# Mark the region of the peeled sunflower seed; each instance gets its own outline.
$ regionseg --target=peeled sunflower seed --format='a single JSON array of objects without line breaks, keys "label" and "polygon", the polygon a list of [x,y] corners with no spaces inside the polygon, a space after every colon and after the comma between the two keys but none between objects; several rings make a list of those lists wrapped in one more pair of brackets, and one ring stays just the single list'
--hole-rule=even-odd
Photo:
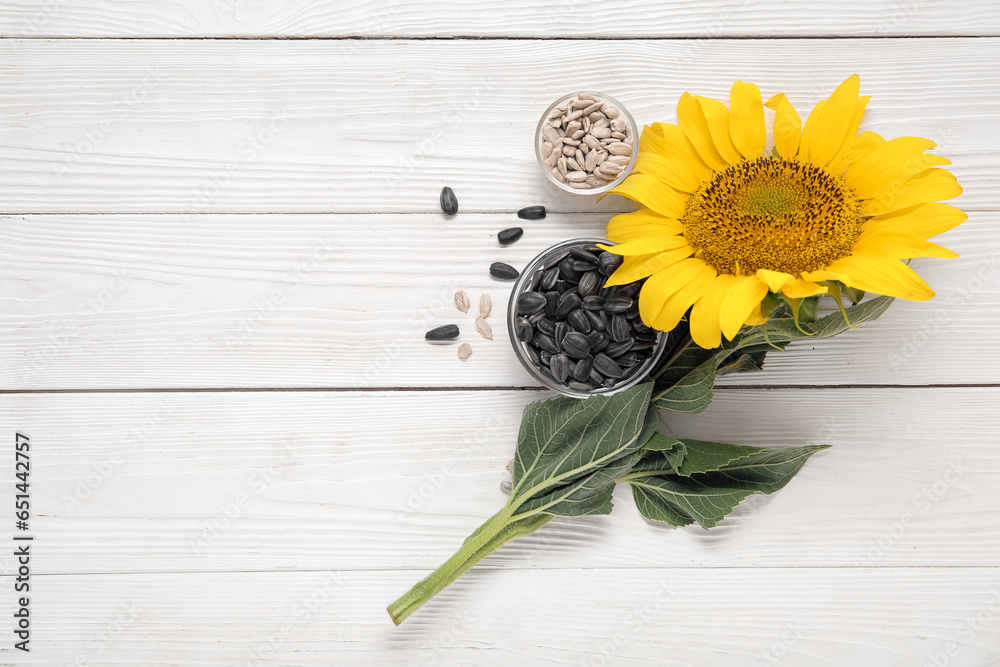
[{"label": "peeled sunflower seed", "polygon": [[486,339],[493,340],[493,335],[492,330],[490,326],[483,317],[477,317],[475,321],[475,327],[482,337]]},{"label": "peeled sunflower seed", "polygon": [[455,215],[458,211],[458,203],[457,198],[454,192],[451,188],[446,186],[442,190],[440,194],[440,206],[442,211],[448,216]]},{"label": "peeled sunflower seed", "polygon": [[487,294],[483,294],[480,298],[479,305],[479,316],[485,319],[490,315],[492,307],[491,297]]},{"label": "peeled sunflower seed", "polygon": [[519,227],[514,227],[503,230],[497,234],[498,243],[502,246],[506,246],[512,244],[521,238],[523,234],[523,229]]},{"label": "peeled sunflower seed", "polygon": [[517,279],[520,273],[513,267],[503,262],[495,262],[490,267],[490,275],[499,280],[511,281]]},{"label": "peeled sunflower seed", "polygon": [[458,357],[463,360],[467,359],[471,356],[473,351],[471,345],[468,343],[462,343],[458,349]]},{"label": "peeled sunflower seed", "polygon": [[458,290],[454,296],[455,304],[458,310],[464,313],[468,312],[471,304],[468,296],[466,292],[462,290]]},{"label": "peeled sunflower seed", "polygon": [[453,324],[448,324],[436,328],[426,332],[425,339],[429,341],[436,341],[451,340],[458,337],[460,332],[458,326]]}]

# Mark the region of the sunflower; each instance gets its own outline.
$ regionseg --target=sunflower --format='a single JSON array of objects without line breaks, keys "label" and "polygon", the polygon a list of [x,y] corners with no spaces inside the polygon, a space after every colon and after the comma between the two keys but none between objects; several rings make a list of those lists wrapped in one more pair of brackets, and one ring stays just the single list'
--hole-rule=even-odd
[{"label": "sunflower", "polygon": [[[926,240],[958,225],[968,217],[960,209],[937,202],[958,196],[963,190],[953,175],[940,167],[951,161],[925,152],[937,145],[926,139],[908,136],[887,140],[872,132],[857,133],[870,96],[859,96],[859,77],[853,74],[813,109],[804,123],[784,94],[775,95],[764,105],[757,85],[738,81],[732,86],[729,107],[719,101],[684,93],[677,104],[678,125],[656,123],[643,129],[635,171],[611,191],[642,204],[640,210],[611,218],[606,237],[617,244],[604,248],[625,258],[606,285],[622,285],[648,277],[640,293],[639,314],[646,325],[670,332],[689,310],[691,338],[703,348],[713,348],[736,335],[744,324],[753,325],[767,321],[761,305],[772,293],[796,308],[802,299],[827,293],[838,299],[843,288],[915,300],[929,300],[935,293],[903,260],[919,257],[955,258],[958,254]],[[765,106],[775,112],[771,148],[765,124]]]}]

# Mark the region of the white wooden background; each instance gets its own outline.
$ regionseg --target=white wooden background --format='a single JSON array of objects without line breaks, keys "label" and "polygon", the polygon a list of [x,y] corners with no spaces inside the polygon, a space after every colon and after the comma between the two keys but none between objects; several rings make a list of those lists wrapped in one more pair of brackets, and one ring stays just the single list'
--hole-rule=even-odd
[{"label": "white wooden background", "polygon": [[[1000,129],[1000,6],[991,0],[779,1],[534,0],[530,2],[175,0],[0,0],[0,443],[0,663],[48,665],[363,665],[984,666],[1000,664],[1000,230]],[[864,127],[884,134],[929,136],[953,162],[970,220],[941,239],[962,258],[913,263],[939,292],[931,303],[897,303],[879,322],[834,340],[796,345],[770,359],[765,373],[726,380],[708,413],[669,419],[675,434],[752,444],[830,443],[787,488],[773,496],[752,498],[716,530],[668,529],[642,521],[625,492],[611,516],[558,521],[491,557],[399,628],[393,627],[383,607],[451,554],[465,536],[504,501],[500,490],[524,404],[544,396],[514,362],[501,319],[509,285],[490,280],[485,268],[498,259],[518,266],[558,239],[601,233],[609,212],[629,208],[622,199],[569,198],[550,187],[535,165],[531,139],[536,118],[551,100],[574,89],[601,89],[624,101],[640,123],[671,119],[676,98],[684,89],[724,98],[733,79],[754,80],[766,94],[783,91],[804,111],[855,70],[872,99]],[[32,435],[33,631],[30,656],[13,650],[13,438],[16,430]],[[456,288],[493,296],[495,341],[481,340],[449,303]],[[516,223],[514,210],[542,203],[552,212],[511,248],[498,248],[494,233]],[[476,352],[462,364],[451,347],[423,343],[425,329],[454,320]],[[454,187],[463,211],[444,220],[436,204],[442,185]]]}]

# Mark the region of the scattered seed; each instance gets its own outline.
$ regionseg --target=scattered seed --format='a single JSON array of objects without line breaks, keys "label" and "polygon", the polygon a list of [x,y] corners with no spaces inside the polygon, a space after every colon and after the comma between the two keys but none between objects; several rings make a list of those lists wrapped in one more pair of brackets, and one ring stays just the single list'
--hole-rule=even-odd
[{"label": "scattered seed", "polygon": [[475,321],[475,327],[482,337],[486,339],[493,340],[493,335],[492,330],[490,326],[483,317],[477,317]]},{"label": "scattered seed", "polygon": [[441,209],[445,214],[450,216],[455,215],[458,211],[458,201],[454,192],[451,188],[446,186],[442,190],[440,194],[440,205]]},{"label": "scattered seed", "polygon": [[508,246],[520,239],[523,234],[523,229],[519,227],[513,227],[500,231],[497,235],[498,242],[502,246]]},{"label": "scattered seed", "polygon": [[491,299],[489,295],[484,293],[480,298],[479,305],[479,316],[484,319],[488,317],[491,313],[492,305]]},{"label": "scattered seed", "polygon": [[472,355],[473,351],[472,346],[468,343],[462,343],[458,349],[458,355],[459,359],[464,360],[468,359]]},{"label": "scattered seed", "polygon": [[505,263],[499,262],[495,262],[490,267],[490,275],[497,279],[508,281],[516,280],[520,273],[513,267]]},{"label": "scattered seed", "polygon": [[509,495],[512,491],[513,487],[512,486],[512,481],[505,480],[500,482],[500,489],[502,493]]},{"label": "scattered seed", "polygon": [[454,298],[456,308],[463,313],[467,313],[471,304],[467,294],[464,290],[460,290],[455,293]]},{"label": "scattered seed", "polygon": [[449,324],[447,325],[443,325],[426,332],[425,339],[429,341],[438,341],[451,340],[458,337],[460,332],[458,326],[454,324]]}]

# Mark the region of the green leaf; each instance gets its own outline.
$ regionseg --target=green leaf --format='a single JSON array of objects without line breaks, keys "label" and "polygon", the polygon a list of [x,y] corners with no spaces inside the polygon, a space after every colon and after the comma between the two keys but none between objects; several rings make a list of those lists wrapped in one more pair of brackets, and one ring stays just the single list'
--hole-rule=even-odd
[{"label": "green leaf", "polygon": [[650,405],[652,383],[646,383],[610,396],[595,396],[582,400],[558,398],[531,404],[526,408],[519,435],[514,467],[514,488],[508,503],[515,519],[540,512],[569,516],[611,512],[610,500],[616,478],[627,472],[637,462],[642,445],[650,439],[659,423],[659,412]]},{"label": "green leaf", "polygon": [[623,480],[631,484],[638,509],[645,517],[677,526],[687,525],[696,521],[704,528],[713,527],[733,510],[745,498],[755,493],[771,494],[786,485],[813,453],[825,449],[826,445],[783,448],[759,448],[685,439],[681,442],[688,449],[683,462],[672,470],[665,466],[667,459],[661,452],[649,452]]},{"label": "green leaf", "polygon": [[711,402],[713,397],[713,390],[719,365],[731,352],[727,349],[721,350],[716,349],[712,355],[670,387],[658,393],[654,399],[654,404],[659,408],[677,412],[690,413],[699,413],[705,410]]},{"label": "green leaf", "polygon": [[663,452],[672,450],[684,444],[679,440],[668,436],[662,433],[656,432],[651,437],[643,446],[643,449],[650,451],[656,451]]}]

